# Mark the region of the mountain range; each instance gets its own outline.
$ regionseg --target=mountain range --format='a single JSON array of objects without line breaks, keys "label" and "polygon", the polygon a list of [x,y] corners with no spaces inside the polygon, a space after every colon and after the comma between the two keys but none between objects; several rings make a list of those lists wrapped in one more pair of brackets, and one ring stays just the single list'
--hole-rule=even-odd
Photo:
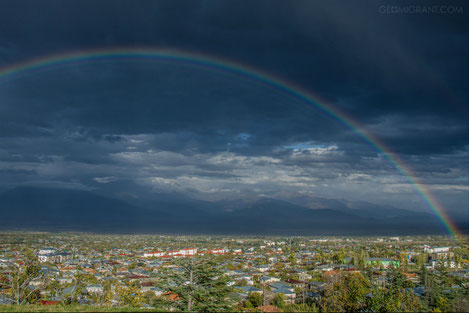
[{"label": "mountain range", "polygon": [[145,199],[123,199],[90,191],[52,188],[26,187],[17,187],[3,191],[0,195],[0,230],[79,231],[110,233],[210,234],[301,235],[351,235],[444,234],[444,229],[435,216],[431,214],[377,205],[362,201],[355,202],[343,200],[310,197],[306,198],[297,198],[294,202],[262,197],[241,201],[218,201],[214,202],[198,200],[175,194],[161,193]]}]

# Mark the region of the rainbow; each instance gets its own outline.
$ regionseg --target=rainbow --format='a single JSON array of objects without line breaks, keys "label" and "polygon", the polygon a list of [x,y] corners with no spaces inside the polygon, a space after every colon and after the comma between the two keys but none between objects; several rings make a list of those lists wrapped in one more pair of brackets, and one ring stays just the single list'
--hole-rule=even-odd
[{"label": "rainbow", "polygon": [[233,74],[268,86],[284,93],[295,99],[313,106],[342,124],[360,137],[378,152],[398,173],[404,177],[426,204],[436,215],[451,237],[458,241],[460,232],[455,224],[448,216],[442,206],[424,185],[418,181],[411,169],[381,141],[357,122],[327,102],[294,84],[268,73],[221,58],[190,52],[169,49],[153,48],[111,48],[70,52],[49,55],[24,62],[0,68],[0,83],[8,81],[32,72],[79,62],[87,62],[105,60],[126,60],[139,59],[172,61],[205,67]]}]

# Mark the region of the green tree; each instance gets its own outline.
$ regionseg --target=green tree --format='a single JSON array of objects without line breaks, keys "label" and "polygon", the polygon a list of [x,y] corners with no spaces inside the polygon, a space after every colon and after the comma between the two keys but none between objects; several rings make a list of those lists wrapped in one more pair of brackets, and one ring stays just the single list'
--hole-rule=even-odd
[{"label": "green tree", "polygon": [[403,269],[405,271],[409,270],[408,269],[408,261],[407,254],[405,253],[400,253],[399,257],[400,265]]},{"label": "green tree", "polygon": [[285,312],[319,312],[319,310],[315,304],[313,303],[310,305],[309,305],[305,303],[300,303],[302,304],[287,304],[284,309]]},{"label": "green tree", "polygon": [[317,259],[318,257],[321,263],[325,263],[327,259],[327,257],[324,251],[323,250],[319,250],[317,257]]},{"label": "green tree", "polygon": [[464,287],[464,289],[461,293],[456,295],[451,301],[449,310],[452,312],[469,312],[469,287]]},{"label": "green tree", "polygon": [[239,279],[241,280],[237,280],[235,284],[235,286],[247,286],[248,284],[247,280],[245,279]]},{"label": "green tree", "polygon": [[64,289],[64,286],[60,284],[57,280],[48,280],[48,283],[46,289],[47,290],[49,291],[52,297],[58,297],[63,289]]},{"label": "green tree", "polygon": [[367,297],[367,299],[365,311],[374,312],[420,312],[422,308],[417,297],[411,292],[401,288],[388,288],[390,289],[375,288],[372,293],[370,297]]},{"label": "green tree", "polygon": [[440,295],[435,298],[433,304],[432,312],[450,312],[449,310],[450,308],[448,299]]},{"label": "green tree", "polygon": [[333,261],[339,264],[343,264],[346,257],[346,252],[344,248],[341,248],[333,257]]},{"label": "green tree", "polygon": [[14,267],[5,273],[0,278],[0,287],[4,289],[9,289],[12,298],[17,305],[28,303],[33,303],[39,299],[39,288],[33,289],[29,288],[31,282],[34,281],[41,280],[44,284],[44,276],[41,271],[41,267],[37,259],[31,250],[25,251],[22,265],[14,263]]},{"label": "green tree", "polygon": [[175,302],[177,309],[190,311],[193,310],[202,312],[225,311],[232,310],[235,304],[230,295],[234,288],[226,286],[230,278],[223,276],[215,260],[204,261],[200,260],[196,261],[192,257],[190,260],[180,263],[181,272],[171,276],[170,279],[174,285],[169,285],[169,289],[173,292],[177,294],[180,299]]},{"label": "green tree", "polygon": [[289,256],[288,260],[291,264],[292,265],[296,265],[297,261],[297,260],[294,253],[291,253]]},{"label": "green tree", "polygon": [[127,285],[129,286],[117,286],[116,289],[116,294],[118,295],[119,299],[119,304],[123,306],[137,307],[142,306],[145,300],[143,293],[139,291],[136,287],[132,285]]},{"label": "green tree", "polygon": [[263,297],[260,293],[256,292],[251,292],[253,293],[249,293],[248,297],[248,301],[252,306],[256,308],[257,307],[261,306],[263,303]]},{"label": "green tree", "polygon": [[366,303],[366,295],[370,293],[370,282],[360,273],[351,273],[343,275],[337,280],[326,288],[321,306],[321,311],[332,312],[344,311],[351,312],[358,312],[364,310]]},{"label": "green tree", "polygon": [[420,277],[421,284],[425,287],[425,294],[422,300],[426,309],[439,311],[441,312],[446,310],[447,306],[447,302],[442,294],[442,287],[438,281],[436,275],[428,271],[425,266],[422,266],[419,273]]},{"label": "green tree", "polygon": [[150,298],[149,304],[153,307],[159,311],[169,311],[169,309],[172,303],[171,302],[166,296],[154,296]]},{"label": "green tree", "polygon": [[416,263],[417,267],[421,268],[421,267],[425,265],[425,262],[426,258],[425,254],[419,254],[416,259]]},{"label": "green tree", "polygon": [[282,293],[278,293],[274,296],[273,301],[273,305],[274,305],[282,309],[285,308],[285,295]]},{"label": "green tree", "polygon": [[408,280],[406,276],[401,273],[397,268],[393,267],[392,266],[389,270],[387,275],[390,283],[393,288],[398,288],[396,289],[405,288],[411,288],[415,285],[414,284]]}]

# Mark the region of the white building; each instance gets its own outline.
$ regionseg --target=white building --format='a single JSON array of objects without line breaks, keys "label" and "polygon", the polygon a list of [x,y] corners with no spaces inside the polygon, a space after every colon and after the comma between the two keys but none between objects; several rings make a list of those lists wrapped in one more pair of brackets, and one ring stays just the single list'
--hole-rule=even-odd
[{"label": "white building", "polygon": [[183,249],[181,249],[180,248],[179,253],[185,256],[193,256],[197,254],[197,248],[187,248]]},{"label": "white building", "polygon": [[145,252],[143,256],[143,257],[147,258],[156,257],[160,257],[166,254],[164,253],[166,252],[160,251],[154,251],[152,252]]},{"label": "white building", "polygon": [[442,253],[449,252],[450,248],[451,247],[439,247],[431,248],[427,245],[424,246],[424,251],[430,253]]},{"label": "white building", "polygon": [[43,263],[46,262],[54,263],[58,261],[58,255],[54,253],[50,253],[52,254],[40,254],[38,257],[39,262]]},{"label": "white building", "polygon": [[52,254],[56,254],[57,252],[57,250],[53,248],[42,248],[44,249],[40,249],[38,253],[40,255]]},{"label": "white building", "polygon": [[454,260],[449,260],[440,261],[436,259],[432,259],[430,262],[430,267],[434,269],[435,268],[440,264],[445,267],[454,269],[457,268],[461,268],[461,265],[456,263]]},{"label": "white building", "polygon": [[86,291],[91,294],[93,293],[98,294],[103,294],[104,292],[104,287],[101,285],[90,285],[86,286]]}]

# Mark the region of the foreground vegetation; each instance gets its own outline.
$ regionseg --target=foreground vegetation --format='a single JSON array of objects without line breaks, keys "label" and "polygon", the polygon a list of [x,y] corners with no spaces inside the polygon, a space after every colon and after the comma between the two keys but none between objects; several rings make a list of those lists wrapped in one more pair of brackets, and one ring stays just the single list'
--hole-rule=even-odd
[{"label": "foreground vegetation", "polygon": [[4,305],[0,306],[0,312],[134,312],[138,309],[138,312],[161,312],[165,310],[138,308],[132,307],[118,307],[96,306],[70,305],[50,305],[30,304],[25,305]]}]

